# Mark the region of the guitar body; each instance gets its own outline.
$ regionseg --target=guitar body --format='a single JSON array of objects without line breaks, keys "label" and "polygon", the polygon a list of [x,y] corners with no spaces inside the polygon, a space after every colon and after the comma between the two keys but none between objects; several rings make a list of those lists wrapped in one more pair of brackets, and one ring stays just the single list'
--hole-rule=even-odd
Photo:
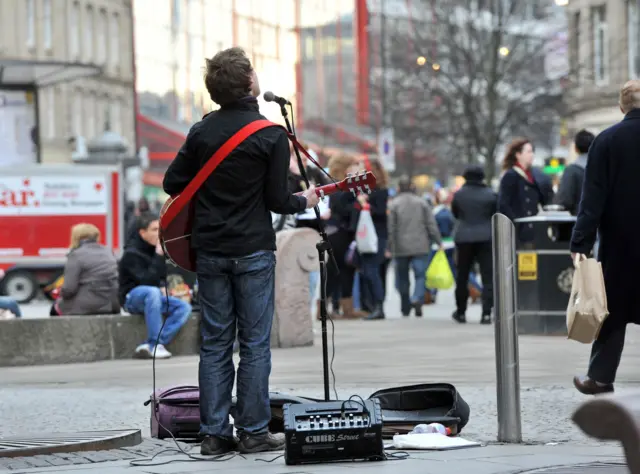
[{"label": "guitar body", "polygon": [[173,219],[169,220],[166,214],[172,205],[178,207],[175,202],[180,199],[180,195],[168,199],[160,212],[160,240],[166,256],[177,266],[187,271],[192,272],[196,272],[196,255],[194,251],[191,247],[191,236],[194,213],[194,201],[189,202],[183,206]]}]

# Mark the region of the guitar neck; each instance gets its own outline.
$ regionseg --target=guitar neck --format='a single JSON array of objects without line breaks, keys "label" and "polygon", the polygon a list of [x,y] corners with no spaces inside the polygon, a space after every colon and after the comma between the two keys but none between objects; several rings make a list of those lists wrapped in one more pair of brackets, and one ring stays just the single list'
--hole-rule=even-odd
[{"label": "guitar neck", "polygon": [[[325,185],[316,188],[315,191],[316,195],[319,197],[330,195],[335,193],[341,191],[341,190],[337,184],[333,183]],[[302,195],[303,193],[301,192],[299,192],[294,194],[298,195]]]}]

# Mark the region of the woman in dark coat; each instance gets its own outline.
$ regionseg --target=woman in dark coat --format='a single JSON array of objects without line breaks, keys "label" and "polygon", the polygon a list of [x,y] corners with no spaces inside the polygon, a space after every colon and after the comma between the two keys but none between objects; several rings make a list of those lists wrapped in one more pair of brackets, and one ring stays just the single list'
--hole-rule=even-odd
[{"label": "woman in dark coat", "polygon": [[381,163],[378,159],[367,159],[367,170],[372,172],[376,178],[377,183],[375,188],[369,196],[362,194],[357,197],[361,208],[368,205],[376,232],[378,240],[378,252],[374,254],[361,254],[361,295],[367,294],[371,300],[373,312],[365,319],[372,320],[385,318],[383,307],[385,296],[385,287],[383,282],[382,269],[385,263],[385,255],[387,248],[387,204],[389,195],[388,188],[388,176]]},{"label": "woman in dark coat", "polygon": [[[328,237],[338,266],[339,274],[336,276],[334,266],[329,262],[328,270],[327,295],[334,295],[339,289],[340,295],[340,308],[333,308],[332,317],[335,318],[341,316],[347,319],[359,319],[368,315],[363,312],[355,310],[353,304],[353,288],[355,272],[355,267],[347,263],[346,258],[349,248],[355,237],[359,212],[356,207],[357,201],[352,192],[339,192],[330,196],[329,200],[331,225],[332,229],[328,231]],[[359,166],[356,159],[345,154],[332,157],[329,163],[329,173],[337,181],[343,180],[347,175],[359,171]],[[338,313],[338,309],[342,309],[342,314]]]},{"label": "woman in dark coat", "polygon": [[[536,215],[542,207],[552,202],[553,192],[548,178],[539,170],[532,167],[534,155],[534,148],[531,142],[525,138],[519,138],[512,141],[507,150],[503,163],[504,174],[500,183],[498,202],[498,212],[503,214],[513,221],[519,218],[530,217]],[[528,224],[516,225],[516,232],[518,239],[522,242],[529,242],[533,240],[533,224]]]}]

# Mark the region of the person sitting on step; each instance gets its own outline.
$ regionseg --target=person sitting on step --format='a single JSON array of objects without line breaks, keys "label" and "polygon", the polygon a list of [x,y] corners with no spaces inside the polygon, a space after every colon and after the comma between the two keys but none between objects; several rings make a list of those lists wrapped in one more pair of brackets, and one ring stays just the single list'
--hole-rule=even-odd
[{"label": "person sitting on step", "polygon": [[[137,221],[138,232],[130,240],[119,265],[120,301],[124,309],[131,314],[144,314],[147,330],[147,340],[136,348],[134,357],[165,359],[171,357],[171,353],[165,348],[174,338],[190,317],[192,309],[190,304],[171,296],[166,295],[161,286],[166,277],[166,265],[164,252],[159,240],[159,218],[152,215],[141,215]],[[168,316],[163,329],[163,314]]]}]

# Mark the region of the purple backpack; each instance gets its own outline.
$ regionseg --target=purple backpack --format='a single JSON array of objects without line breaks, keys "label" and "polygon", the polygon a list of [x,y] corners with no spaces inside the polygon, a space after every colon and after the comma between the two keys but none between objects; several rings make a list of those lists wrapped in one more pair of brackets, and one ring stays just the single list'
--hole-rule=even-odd
[{"label": "purple backpack", "polygon": [[191,439],[198,438],[200,427],[199,394],[199,387],[186,385],[184,386],[175,386],[156,390],[154,394],[144,405],[151,405],[150,429],[152,438],[162,439],[174,437],[178,439]]}]

